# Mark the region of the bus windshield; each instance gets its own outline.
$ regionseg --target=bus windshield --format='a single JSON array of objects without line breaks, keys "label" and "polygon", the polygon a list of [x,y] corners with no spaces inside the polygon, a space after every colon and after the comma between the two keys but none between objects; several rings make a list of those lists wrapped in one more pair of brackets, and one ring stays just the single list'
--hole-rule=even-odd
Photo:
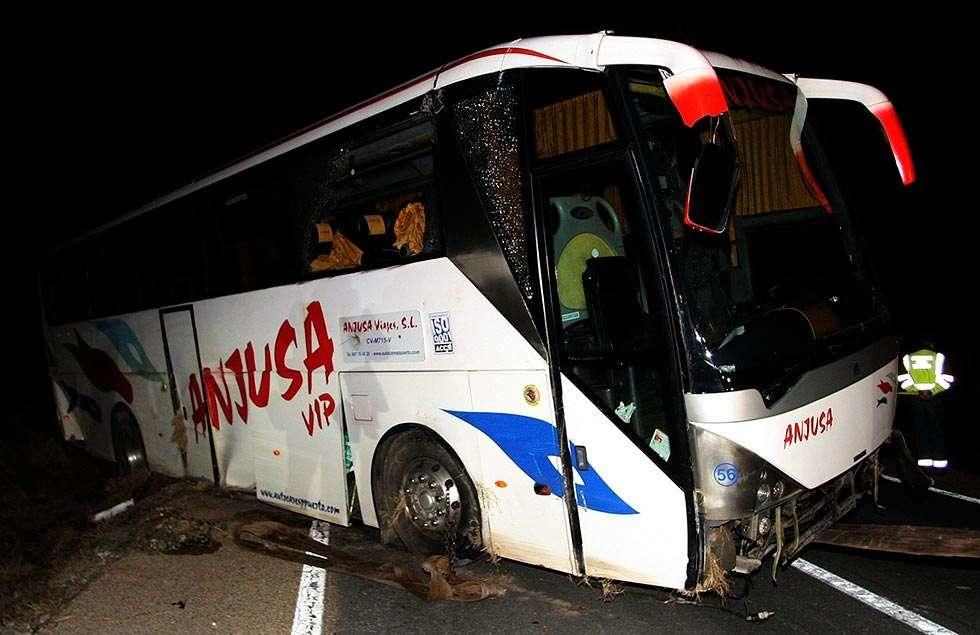
[{"label": "bus windshield", "polygon": [[[869,325],[879,324],[883,311],[856,249],[853,232],[809,125],[802,132],[796,123],[805,104],[792,83],[729,71],[718,70],[731,111],[721,119],[706,117],[692,128],[686,127],[665,92],[660,71],[635,71],[626,78],[627,101],[639,123],[641,144],[647,154],[648,178],[664,229],[687,340],[695,392],[754,387],[762,389],[765,398],[776,398],[794,376],[831,356],[839,356],[869,341]],[[727,126],[736,146],[740,174],[734,208],[727,230],[717,236],[685,225],[685,201],[694,162],[710,133],[721,123]]]}]

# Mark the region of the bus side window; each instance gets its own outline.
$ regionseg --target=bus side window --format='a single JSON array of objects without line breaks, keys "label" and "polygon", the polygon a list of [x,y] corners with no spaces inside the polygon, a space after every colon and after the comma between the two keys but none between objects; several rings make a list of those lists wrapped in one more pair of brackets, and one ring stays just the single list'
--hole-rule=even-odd
[{"label": "bus side window", "polygon": [[206,211],[210,212],[207,254],[208,285],[210,294],[234,293],[269,287],[292,281],[293,243],[290,195],[285,166],[288,158],[280,158],[246,171],[233,179],[224,187],[208,194],[203,204]]},{"label": "bus side window", "polygon": [[300,256],[307,275],[392,265],[441,254],[442,244],[434,187],[434,130],[429,120],[416,118],[400,122],[381,132],[369,134],[340,149],[336,148],[313,157],[310,162],[324,166],[319,178],[300,185],[296,194],[300,216],[308,218],[302,230]]},{"label": "bus side window", "polygon": [[151,212],[124,225],[121,233],[112,241],[113,249],[112,259],[121,273],[118,280],[107,280],[111,287],[120,294],[124,312],[170,305],[197,299],[205,295],[202,277],[202,238],[198,229],[200,217],[196,200],[193,196]]},{"label": "bus side window", "polygon": [[524,143],[520,118],[520,89],[513,73],[469,81],[469,85],[457,87],[457,94],[451,97],[450,118],[454,137],[458,144],[456,150],[465,161],[486,216],[515,282],[526,300],[535,299],[535,286],[528,237],[533,231],[522,150]]},{"label": "bus side window", "polygon": [[351,269],[367,266],[382,266],[410,260],[435,250],[430,242],[437,231],[430,219],[430,197],[422,192],[411,192],[357,205],[351,209],[328,213],[313,220],[309,239],[312,246],[309,267],[311,272]]}]

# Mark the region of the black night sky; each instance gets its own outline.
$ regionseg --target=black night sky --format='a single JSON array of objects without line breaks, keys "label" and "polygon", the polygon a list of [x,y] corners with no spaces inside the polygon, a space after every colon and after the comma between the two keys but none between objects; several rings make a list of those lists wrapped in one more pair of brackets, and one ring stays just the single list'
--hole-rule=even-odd
[{"label": "black night sky", "polygon": [[[7,333],[25,333],[6,342],[20,378],[6,385],[8,405],[38,416],[19,419],[42,427],[50,422],[33,271],[44,250],[307,124],[470,52],[521,36],[591,32],[601,29],[673,39],[755,61],[779,71],[871,83],[886,92],[896,106],[908,133],[919,181],[903,191],[898,180],[869,184],[868,240],[902,336],[910,340],[925,331],[935,332],[958,382],[947,422],[951,437],[972,443],[978,437],[967,400],[977,371],[969,304],[975,285],[973,199],[966,184],[973,183],[971,105],[964,82],[969,66],[959,61],[964,35],[944,21],[909,17],[903,25],[855,21],[845,15],[794,17],[744,6],[739,19],[736,4],[677,21],[654,14],[650,4],[632,16],[581,18],[548,18],[523,18],[514,14],[481,15],[483,6],[459,3],[451,16],[423,4],[415,16],[375,25],[376,16],[294,12],[277,16],[252,16],[246,25],[231,13],[205,19],[194,13],[172,13],[59,15],[58,24],[38,20],[25,25],[25,46],[12,59],[14,88],[5,97],[16,113],[7,122],[15,141],[13,189],[22,195],[8,201],[4,276],[10,300]],[[960,451],[977,466],[976,451]]]}]

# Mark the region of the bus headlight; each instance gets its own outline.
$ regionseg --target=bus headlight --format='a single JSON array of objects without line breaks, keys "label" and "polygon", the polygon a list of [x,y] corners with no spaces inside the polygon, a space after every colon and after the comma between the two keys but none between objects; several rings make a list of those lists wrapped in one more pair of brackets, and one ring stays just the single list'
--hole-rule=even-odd
[{"label": "bus headlight", "polygon": [[759,487],[757,491],[757,500],[760,505],[764,503],[769,500],[770,494],[770,486],[766,483],[762,483]]}]

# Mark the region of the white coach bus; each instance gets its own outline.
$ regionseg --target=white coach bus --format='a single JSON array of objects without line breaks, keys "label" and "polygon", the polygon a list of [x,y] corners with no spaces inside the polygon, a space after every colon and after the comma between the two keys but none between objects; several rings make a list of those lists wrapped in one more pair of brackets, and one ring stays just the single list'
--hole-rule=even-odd
[{"label": "white coach bus", "polygon": [[254,490],[260,500],[344,526],[356,519],[416,551],[442,550],[447,542],[558,570],[680,589],[695,587],[716,563],[726,570],[753,571],[767,556],[782,564],[875,486],[878,449],[890,433],[894,413],[897,349],[880,296],[860,250],[807,109],[815,99],[862,103],[879,122],[905,184],[915,179],[906,140],[889,100],[869,85],[781,75],[756,65],[670,41],[599,34],[524,39],[470,55],[362,103],[46,254],[41,276],[50,374],[64,437],[119,465]]}]

